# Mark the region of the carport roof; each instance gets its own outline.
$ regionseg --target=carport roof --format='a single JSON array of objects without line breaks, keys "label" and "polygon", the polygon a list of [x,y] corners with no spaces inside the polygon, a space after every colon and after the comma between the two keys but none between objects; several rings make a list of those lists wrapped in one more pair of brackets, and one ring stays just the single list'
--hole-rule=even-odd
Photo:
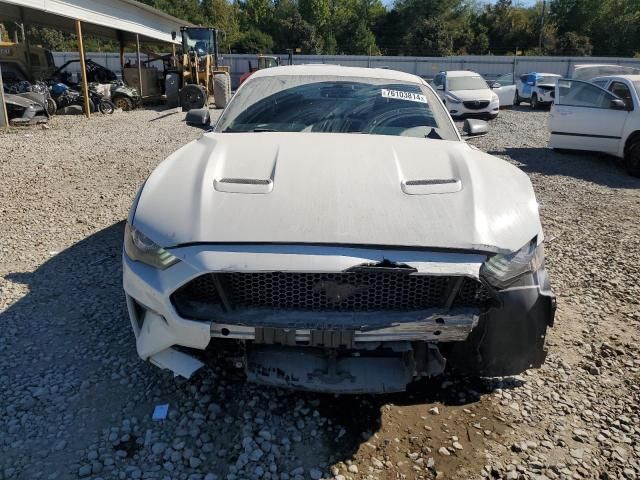
[{"label": "carport roof", "polygon": [[[135,0],[0,0],[0,20],[23,21],[27,24],[36,24],[73,32],[75,27],[74,20],[80,20],[83,25],[83,34],[115,39],[122,37],[127,42],[135,41],[137,33],[142,41],[154,43],[178,43],[180,39],[180,26],[194,26],[191,23],[181,20]],[[172,39],[172,32],[176,32],[176,40]]]}]

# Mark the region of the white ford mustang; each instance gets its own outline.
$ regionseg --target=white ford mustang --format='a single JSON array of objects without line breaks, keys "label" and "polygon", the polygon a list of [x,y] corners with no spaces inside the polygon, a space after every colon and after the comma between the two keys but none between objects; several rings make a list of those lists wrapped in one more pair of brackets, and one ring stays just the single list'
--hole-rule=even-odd
[{"label": "white ford mustang", "polygon": [[288,66],[258,71],[240,87],[213,130],[180,149],[160,164],[143,185],[132,206],[126,226],[123,260],[124,288],[139,357],[187,378],[203,364],[199,350],[225,351],[232,364],[244,370],[249,381],[292,388],[343,393],[403,391],[413,379],[441,374],[446,364],[472,374],[492,376],[514,374],[541,364],[545,359],[544,339],[547,327],[553,324],[555,304],[544,265],[543,238],[536,199],[529,179],[522,171],[463,142],[441,101],[427,83],[415,76],[390,70],[323,66]]}]

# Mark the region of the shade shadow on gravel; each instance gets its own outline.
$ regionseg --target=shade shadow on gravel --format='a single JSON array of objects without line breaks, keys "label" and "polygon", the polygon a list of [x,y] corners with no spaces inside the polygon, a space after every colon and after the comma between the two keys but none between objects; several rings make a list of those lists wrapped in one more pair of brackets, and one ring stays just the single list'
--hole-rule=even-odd
[{"label": "shade shadow on gravel", "polygon": [[[169,402],[174,410],[182,408],[187,415],[211,412],[211,401],[223,405],[216,415],[220,418],[244,419],[258,428],[245,406],[257,399],[278,405],[270,413],[284,433],[296,422],[291,413],[297,410],[306,424],[305,404],[319,411],[317,418],[326,420],[300,430],[302,444],[293,447],[299,464],[307,468],[318,467],[320,462],[346,462],[355,457],[360,448],[381,430],[385,405],[405,406],[426,415],[425,404],[437,404],[444,408],[477,405],[483,394],[492,391],[492,384],[450,374],[411,385],[407,393],[373,396],[336,396],[287,391],[246,384],[240,374],[226,368],[222,357],[214,368],[201,371],[189,381],[175,380],[167,373],[139,360],[127,316],[121,284],[121,257],[124,222],[119,222],[86,238],[52,257],[33,272],[11,272],[5,278],[28,286],[29,292],[0,315],[0,324],[6,328],[9,335],[0,351],[0,360],[9,374],[0,378],[0,385],[7,394],[5,406],[0,411],[0,429],[8,432],[4,440],[6,448],[0,467],[18,468],[17,478],[37,478],[37,473],[45,471],[62,472],[88,467],[75,453],[104,437],[105,433],[134,414],[142,419],[140,429],[94,449],[102,463],[115,455],[116,466],[137,465],[143,457],[139,455],[152,406],[159,402]],[[240,444],[246,436],[239,421],[223,424],[209,417],[198,428],[213,437],[214,451],[222,451],[229,444]],[[225,475],[227,466],[237,463],[237,453],[230,449],[212,463],[219,475]],[[181,416],[159,427],[160,439],[167,443],[182,426]],[[31,363],[17,363],[11,352],[31,352]],[[503,389],[518,385],[513,382],[498,385]],[[301,448],[309,440],[315,448]],[[20,423],[10,421],[20,416]],[[451,461],[469,461],[458,458]]]},{"label": "shade shadow on gravel", "polygon": [[520,168],[528,173],[540,173],[546,175],[557,175],[571,177],[582,180],[613,188],[640,188],[640,180],[630,176],[621,168],[619,159],[603,154],[584,152],[561,152],[555,151],[550,148],[536,148],[532,147],[518,148],[508,147],[502,150],[495,150],[486,152],[492,155],[507,156],[511,159],[522,164]]}]

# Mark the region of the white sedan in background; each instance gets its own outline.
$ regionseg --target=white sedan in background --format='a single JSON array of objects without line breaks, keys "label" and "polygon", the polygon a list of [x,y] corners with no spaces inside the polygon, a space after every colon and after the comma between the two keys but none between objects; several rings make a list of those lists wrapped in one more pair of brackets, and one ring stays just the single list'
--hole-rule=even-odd
[{"label": "white sedan in background", "polygon": [[452,117],[457,118],[478,117],[494,119],[498,116],[500,104],[498,97],[489,87],[487,83],[481,75],[472,71],[443,71],[434,76],[433,85]]},{"label": "white sedan in background", "polygon": [[622,158],[625,168],[631,175],[640,177],[640,83],[640,75],[620,75],[616,76],[597,77],[589,82],[572,79],[560,79],[556,85],[555,102],[551,109],[548,125],[550,132],[550,146],[556,149],[598,151]]}]

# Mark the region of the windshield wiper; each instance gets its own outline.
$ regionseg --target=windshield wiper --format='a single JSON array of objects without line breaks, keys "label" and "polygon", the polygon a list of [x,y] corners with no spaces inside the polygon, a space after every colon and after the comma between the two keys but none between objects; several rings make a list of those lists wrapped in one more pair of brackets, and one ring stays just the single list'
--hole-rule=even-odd
[{"label": "windshield wiper", "polygon": [[266,128],[262,128],[260,127],[248,130],[244,130],[234,129],[230,127],[228,127],[221,132],[223,133],[238,133],[259,132],[276,132],[277,130]]}]

